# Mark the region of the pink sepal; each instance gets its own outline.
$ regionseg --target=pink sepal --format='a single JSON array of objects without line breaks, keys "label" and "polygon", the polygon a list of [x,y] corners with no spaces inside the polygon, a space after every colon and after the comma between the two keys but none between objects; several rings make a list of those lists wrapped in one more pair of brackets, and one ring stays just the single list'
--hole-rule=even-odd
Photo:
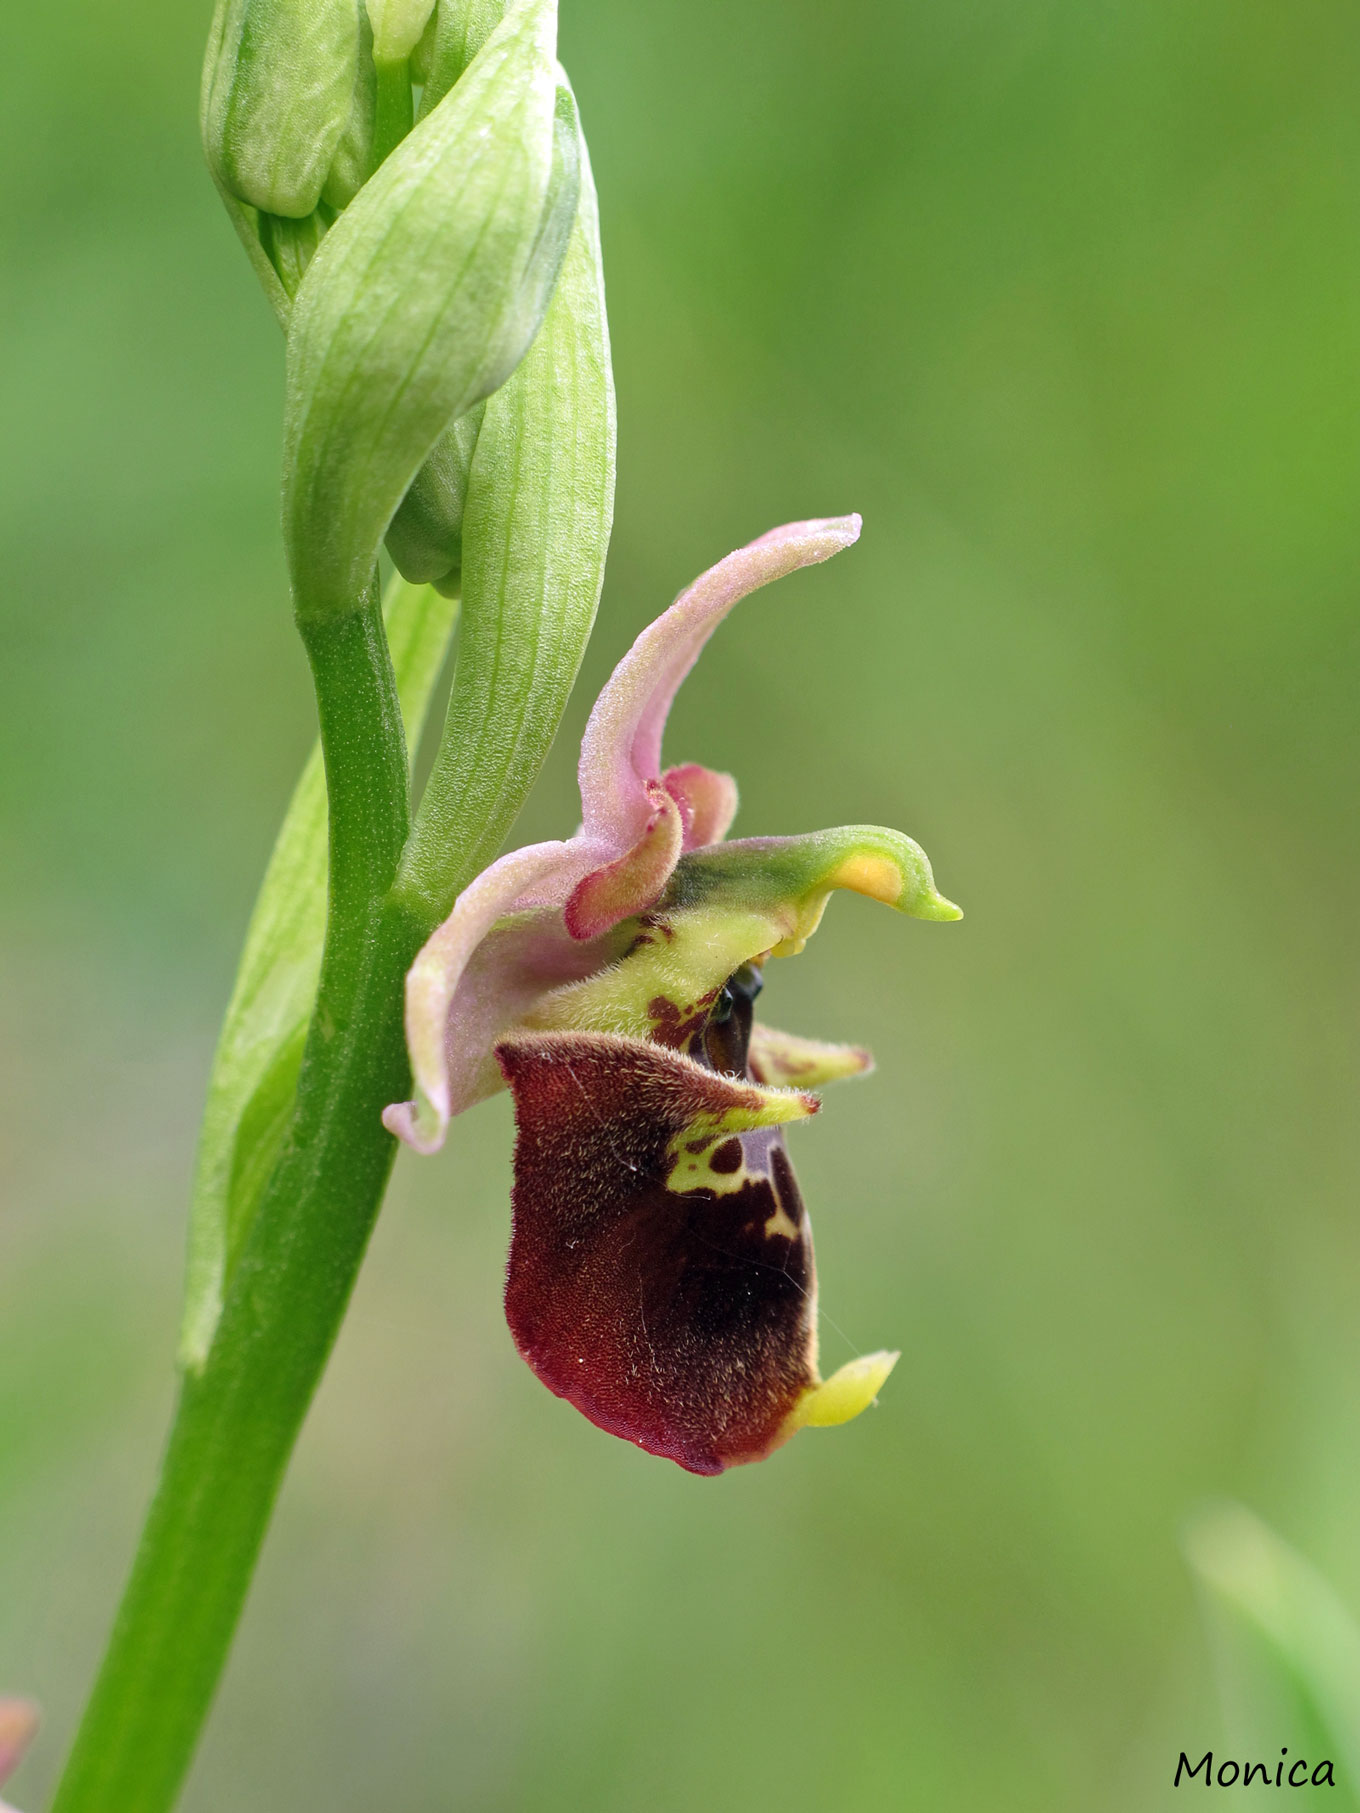
[{"label": "pink sepal", "polygon": [[499,858],[460,894],[452,912],[422,948],[406,978],[404,1021],[417,1096],[412,1102],[389,1105],[382,1114],[385,1127],[417,1151],[427,1155],[441,1148],[449,1119],[476,1098],[475,1074],[490,1057],[490,1041],[473,1035],[497,1021],[506,978],[484,963],[469,975],[471,961],[497,921],[517,911],[551,907],[559,912],[584,873],[612,859],[613,850],[579,833],[575,839],[528,846]]}]

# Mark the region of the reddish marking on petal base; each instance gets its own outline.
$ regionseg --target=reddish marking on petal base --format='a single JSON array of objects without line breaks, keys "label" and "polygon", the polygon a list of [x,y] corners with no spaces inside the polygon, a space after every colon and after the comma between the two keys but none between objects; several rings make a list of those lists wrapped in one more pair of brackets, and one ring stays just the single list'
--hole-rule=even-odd
[{"label": "reddish marking on petal base", "polygon": [[738,806],[738,792],[736,782],[731,775],[692,763],[669,768],[662,777],[662,785],[679,804],[684,822],[684,847],[686,851],[720,841],[732,824]]},{"label": "reddish marking on petal base", "polygon": [[514,1223],[505,1302],[508,1323],[520,1352],[543,1382],[602,1428],[702,1475],[763,1457],[788,1436],[790,1413],[816,1377],[811,1361],[814,1275],[810,1232],[778,1128],[718,1140],[716,1172],[734,1176],[732,1187],[672,1191],[666,1183],[685,1130],[751,1100],[752,1089],[643,1041],[599,1035],[560,1033],[503,1042],[495,1053],[514,1093],[518,1136],[515,1160]]},{"label": "reddish marking on petal base", "polygon": [[718,991],[713,988],[683,1008],[662,994],[652,997],[647,1004],[647,1014],[653,1030],[650,1036],[656,1043],[674,1050],[683,1050],[706,1023]]},{"label": "reddish marking on petal base", "polygon": [[566,926],[572,938],[583,942],[599,937],[621,921],[656,904],[682,852],[684,829],[680,806],[658,783],[652,783],[647,790],[654,810],[639,839],[622,856],[584,876],[567,900],[564,912]]}]

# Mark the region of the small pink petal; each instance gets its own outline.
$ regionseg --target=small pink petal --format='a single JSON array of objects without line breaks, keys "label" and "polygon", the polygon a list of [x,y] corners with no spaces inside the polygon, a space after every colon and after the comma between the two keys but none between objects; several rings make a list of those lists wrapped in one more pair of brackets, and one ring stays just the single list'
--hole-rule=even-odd
[{"label": "small pink petal", "polygon": [[721,841],[735,819],[738,803],[737,783],[731,775],[692,763],[669,768],[662,777],[662,784],[680,806],[685,828],[684,847],[686,851]]},{"label": "small pink petal", "polygon": [[764,584],[804,566],[821,562],[856,541],[862,520],[852,515],[783,525],[726,557],[690,586],[664,614],[643,630],[598,697],[584,735],[579,771],[585,828],[590,835],[625,849],[636,841],[651,814],[645,784],[659,778],[662,734],[673,697],[714,629],[738,601]]},{"label": "small pink petal", "polygon": [[572,938],[581,942],[597,938],[627,917],[645,911],[659,899],[683,850],[684,823],[679,802],[655,782],[647,791],[654,811],[636,842],[623,855],[583,877],[565,904],[564,921]]},{"label": "small pink petal", "polygon": [[[500,857],[460,894],[452,912],[422,948],[406,978],[405,1023],[416,1093],[413,1102],[388,1105],[382,1116],[388,1130],[419,1152],[430,1153],[441,1148],[449,1119],[456,1110],[449,1062],[450,1020],[456,994],[475,952],[497,921],[513,911],[546,905],[560,910],[583,874],[613,857],[614,850],[580,835],[570,841],[535,844]],[[479,1061],[489,1058],[489,1046],[475,1055]]]},{"label": "small pink petal", "polygon": [[0,1698],[0,1783],[4,1782],[17,1766],[37,1730],[40,1716],[37,1705],[25,1698]]}]

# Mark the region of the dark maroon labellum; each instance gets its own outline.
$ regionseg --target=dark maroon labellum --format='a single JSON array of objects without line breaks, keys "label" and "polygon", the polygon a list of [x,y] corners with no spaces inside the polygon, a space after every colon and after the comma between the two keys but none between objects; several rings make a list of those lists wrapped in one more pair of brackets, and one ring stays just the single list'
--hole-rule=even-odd
[{"label": "dark maroon labellum", "polygon": [[[790,1414],[812,1382],[812,1250],[805,1212],[778,1125],[736,1133],[733,1124],[749,1126],[766,1105],[760,1091],[680,1055],[640,1041],[599,1035],[560,1033],[503,1042],[496,1054],[514,1094],[519,1135],[515,1159],[514,1226],[506,1295],[506,1316],[520,1351],[541,1379],[599,1426],[700,1474],[761,1457],[786,1437]],[[742,1058],[755,985],[744,978],[718,1022],[720,1034],[705,1054]]]}]

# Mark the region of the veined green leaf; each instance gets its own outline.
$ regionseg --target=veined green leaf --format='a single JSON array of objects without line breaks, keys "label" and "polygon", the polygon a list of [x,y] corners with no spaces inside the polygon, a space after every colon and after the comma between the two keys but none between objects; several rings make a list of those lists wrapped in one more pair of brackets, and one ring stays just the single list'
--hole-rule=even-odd
[{"label": "veined green leaf", "polygon": [[1312,1765],[1327,1757],[1333,1762],[1336,1785],[1327,1804],[1350,1813],[1360,1807],[1360,1628],[1324,1577],[1246,1508],[1232,1503],[1203,1512],[1188,1529],[1184,1546],[1198,1583],[1204,1591],[1217,1653],[1229,1737],[1237,1757],[1271,1761],[1271,1779],[1283,1745],[1288,1747],[1290,1760],[1305,1756]]},{"label": "veined green leaf", "polygon": [[613,512],[615,413],[595,195],[583,140],[580,205],[562,271],[542,329],[511,379],[488,400],[472,460],[462,527],[462,619],[458,668],[439,752],[417,815],[398,886],[420,899],[424,911],[444,917],[459,889],[495,855],[540,768],[557,728],[592,627],[603,578]]},{"label": "veined green leaf", "polygon": [[[286,1130],[317,985],[326,920],[327,800],[319,747],[308,759],[287,811],[256,902],[210,1076],[192,1197],[181,1364],[191,1371],[202,1364],[212,1340],[227,1281]],[[457,603],[429,588],[395,579],[385,598],[385,621],[410,749],[415,749],[457,614]]]},{"label": "veined green leaf", "polygon": [[284,528],[297,612],[304,617],[352,610],[371,576],[387,526],[423,462],[448,426],[510,376],[541,321],[558,271],[542,254],[557,230],[544,217],[551,204],[570,221],[576,194],[553,181],[555,0],[518,0],[450,94],[398,146],[328,233],[298,289],[289,332],[284,475]]}]

